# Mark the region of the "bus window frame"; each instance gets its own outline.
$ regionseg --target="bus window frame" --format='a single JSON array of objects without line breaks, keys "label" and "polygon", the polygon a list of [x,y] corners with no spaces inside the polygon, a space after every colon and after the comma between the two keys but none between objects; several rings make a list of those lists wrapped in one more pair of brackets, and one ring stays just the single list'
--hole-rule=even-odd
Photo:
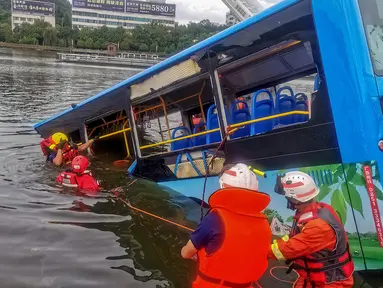
[{"label": "bus window frame", "polygon": [[[366,21],[366,13],[369,13],[369,11],[362,11],[365,4],[362,4],[362,1],[369,1],[367,0],[357,0],[358,2],[359,9],[360,15],[362,21],[363,29],[365,35],[365,39],[368,49],[369,56],[373,70],[374,74],[379,77],[383,77],[383,62],[382,65],[381,63],[382,67],[381,69],[378,68],[376,64],[377,62],[377,58],[376,58],[372,55],[372,51],[371,47],[372,43],[370,43],[370,38],[368,37],[368,33]],[[368,25],[378,26],[382,26],[382,31],[383,29],[383,18],[380,20],[382,21],[382,25],[374,24],[370,24]],[[370,0],[373,1],[378,1],[376,0]],[[382,55],[383,57],[383,52]]]}]

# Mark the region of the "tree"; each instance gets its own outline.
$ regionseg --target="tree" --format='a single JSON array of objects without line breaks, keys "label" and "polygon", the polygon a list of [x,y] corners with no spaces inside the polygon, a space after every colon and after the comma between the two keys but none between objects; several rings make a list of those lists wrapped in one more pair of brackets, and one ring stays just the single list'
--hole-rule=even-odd
[{"label": "tree", "polygon": [[267,208],[268,209],[265,209],[263,213],[265,214],[268,219],[268,221],[270,224],[272,220],[275,216],[281,223],[284,223],[284,221],[280,214],[275,210]]},{"label": "tree", "polygon": [[22,36],[24,37],[19,40],[19,43],[24,44],[36,45],[38,44],[38,40],[35,37],[31,36]]},{"label": "tree", "polygon": [[[55,46],[57,41],[57,34],[55,28],[51,27],[48,27],[43,33],[43,41],[44,45],[51,46]],[[62,38],[61,40],[63,40]]]},{"label": "tree", "polygon": [[85,48],[85,42],[84,41],[80,39],[80,40],[77,41],[77,47],[80,48]]},{"label": "tree", "polygon": [[80,30],[71,26],[71,3],[67,0],[46,0],[55,3],[56,28],[54,28],[46,22],[39,20],[32,24],[24,23],[14,29],[13,35],[11,29],[11,0],[0,0],[0,41],[21,43],[32,42],[41,45],[58,45],[64,47],[71,47],[73,42],[74,47],[93,49],[105,49],[107,43],[112,42],[118,44],[121,50],[165,53],[169,55],[186,48],[192,45],[196,42],[204,39],[222,30],[226,26],[213,24],[208,20],[204,20],[198,23],[190,23],[186,25],[179,25],[177,22],[173,28],[156,23],[151,23],[143,25],[138,25],[133,29],[124,29],[123,27],[111,28],[104,26],[97,29],[84,28]]},{"label": "tree", "polygon": [[101,40],[96,40],[98,41],[94,42],[93,48],[96,49],[102,49],[102,45]]},{"label": "tree", "polygon": [[2,23],[1,25],[0,23],[0,41],[7,42],[12,42],[13,40],[12,28],[10,24],[6,23]]},{"label": "tree", "polygon": [[156,43],[152,43],[150,46],[149,51],[152,52],[156,53],[158,49],[158,44]]},{"label": "tree", "polygon": [[93,39],[90,38],[86,40],[85,43],[85,48],[89,49],[93,49],[94,44]]},{"label": "tree", "polygon": [[139,51],[146,52],[149,50],[148,45],[144,44],[141,44],[139,47]]}]

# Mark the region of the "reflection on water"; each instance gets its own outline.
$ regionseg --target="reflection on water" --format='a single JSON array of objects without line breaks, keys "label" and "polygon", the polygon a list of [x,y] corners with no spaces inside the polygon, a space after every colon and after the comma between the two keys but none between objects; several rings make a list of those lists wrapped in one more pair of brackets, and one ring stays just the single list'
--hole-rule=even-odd
[{"label": "reflection on water", "polygon": [[191,219],[198,219],[199,207],[195,203],[180,195],[163,190],[149,181],[139,180],[127,189],[129,181],[123,172],[96,160],[92,160],[92,170],[102,182],[106,192],[94,198],[74,194],[55,185],[55,178],[60,169],[46,165],[38,146],[40,138],[32,128],[32,124],[68,107],[136,73],[130,70],[58,64],[52,55],[43,55],[38,53],[0,49],[0,158],[0,230],[0,247],[3,252],[0,264],[0,282],[3,287],[187,287],[193,273],[193,264],[180,259],[179,251],[189,236],[185,231],[142,215],[134,213],[107,191],[118,186],[122,186],[123,196],[134,205],[194,228],[195,224]]}]

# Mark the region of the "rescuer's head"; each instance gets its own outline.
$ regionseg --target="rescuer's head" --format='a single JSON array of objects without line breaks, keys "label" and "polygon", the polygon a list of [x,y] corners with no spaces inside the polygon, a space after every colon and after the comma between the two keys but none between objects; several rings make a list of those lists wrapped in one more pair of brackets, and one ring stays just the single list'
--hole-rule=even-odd
[{"label": "rescuer's head", "polygon": [[258,191],[258,181],[257,177],[254,172],[250,171],[247,165],[241,163],[233,165],[228,165],[224,166],[219,175],[219,180],[220,188],[224,188],[235,187]]},{"label": "rescuer's head", "polygon": [[284,195],[288,201],[288,208],[294,210],[302,208],[306,204],[311,203],[319,193],[320,191],[317,187],[313,179],[308,174],[301,172],[297,171],[293,171],[277,177],[277,182],[275,186],[275,192],[279,194]]}]

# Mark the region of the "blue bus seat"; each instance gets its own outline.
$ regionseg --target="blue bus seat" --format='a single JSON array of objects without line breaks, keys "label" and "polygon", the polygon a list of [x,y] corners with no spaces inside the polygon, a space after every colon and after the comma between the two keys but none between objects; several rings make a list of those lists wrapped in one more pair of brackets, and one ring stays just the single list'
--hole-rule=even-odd
[{"label": "blue bus seat", "polygon": [[[241,100],[236,100],[233,104],[231,108],[231,124],[241,123],[242,122],[248,121],[252,118],[251,117],[248,105],[245,101]],[[245,137],[250,135],[250,125],[245,125],[245,126],[232,134],[231,138],[236,138]],[[243,104],[244,108],[237,109],[238,104]]]},{"label": "blue bus seat", "polygon": [[[295,110],[295,100],[294,93],[291,87],[287,86],[285,86],[280,88],[277,92],[276,105],[276,109],[278,114],[288,112]],[[278,123],[285,125],[289,125],[294,123],[294,115],[290,115],[288,116],[282,117],[278,119]],[[285,90],[290,91],[290,95],[281,93]]]},{"label": "blue bus seat", "polygon": [[[216,110],[216,105],[214,104],[209,107],[207,115],[207,130],[211,130],[214,129],[219,128],[218,115],[219,114],[213,112]],[[222,139],[220,132],[221,131],[217,131],[217,132],[207,134],[207,144],[216,143],[221,141]],[[228,114],[225,108],[226,115],[228,115]]]},{"label": "blue bus seat", "polygon": [[[305,93],[298,93],[295,96],[295,100],[296,102],[295,106],[295,110],[303,111],[307,111],[308,113],[308,99]],[[309,115],[295,115],[295,123],[306,122],[309,120]]]},{"label": "blue bus seat", "polygon": [[[252,119],[256,119],[270,116],[274,114],[274,104],[272,95],[270,91],[266,89],[261,89],[254,93],[252,97]],[[257,134],[264,133],[273,129],[274,120],[267,120],[251,124],[251,134],[252,136]],[[258,101],[257,97],[263,93],[267,93],[268,99],[260,100]]]},{"label": "blue bus seat", "polygon": [[[189,138],[190,139],[186,139],[171,143],[171,151],[173,151],[183,149],[190,147],[191,147],[191,139]],[[175,128],[172,133],[172,139],[176,139],[185,136],[190,135],[190,132],[188,128],[183,126],[182,126]],[[176,133],[179,131],[184,131],[185,133],[185,135],[180,135],[176,136]]]},{"label": "blue bus seat", "polygon": [[[205,145],[206,143],[206,135],[202,135],[192,138],[193,147],[194,146],[198,146]],[[201,131],[201,128],[206,127],[205,123],[200,123],[195,126],[193,130],[193,134],[194,134],[204,131],[204,130]]]}]

